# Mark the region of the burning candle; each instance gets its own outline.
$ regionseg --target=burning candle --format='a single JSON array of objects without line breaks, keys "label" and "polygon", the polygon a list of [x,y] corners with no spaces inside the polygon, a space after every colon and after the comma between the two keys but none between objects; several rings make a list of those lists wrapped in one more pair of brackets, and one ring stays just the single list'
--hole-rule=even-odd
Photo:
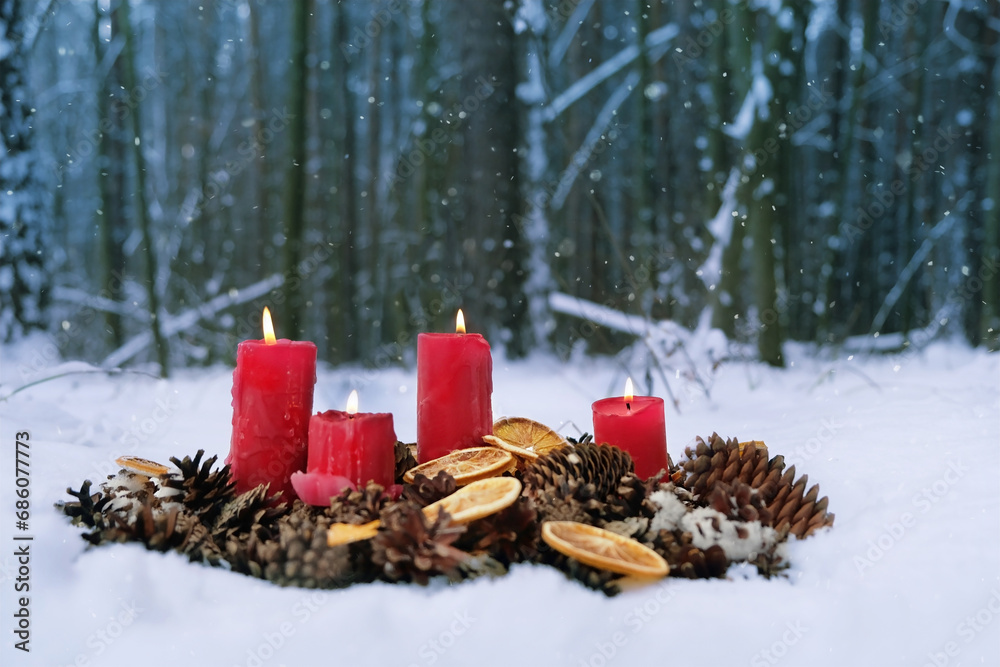
[{"label": "burning candle", "polygon": [[630,378],[626,380],[625,396],[606,398],[594,402],[592,406],[595,439],[598,443],[616,446],[628,452],[634,459],[636,476],[646,479],[668,468],[667,457],[664,402],[660,397],[635,396]]},{"label": "burning candle", "polygon": [[291,502],[296,496],[290,482],[291,474],[306,467],[308,432],[316,373],[317,348],[313,342],[276,340],[269,310],[265,308],[263,314],[264,340],[247,340],[238,344],[232,391],[233,427],[230,452],[225,462],[230,465],[237,492],[243,492],[268,483],[270,493],[283,492],[281,499]]},{"label": "burning candle", "polygon": [[392,414],[386,413],[358,413],[358,391],[352,391],[347,403],[346,411],[331,410],[313,415],[309,424],[308,472],[293,475],[292,481],[299,496],[306,503],[323,506],[329,504],[330,497],[338,494],[346,487],[361,488],[371,481],[387,488],[395,482],[395,444],[397,440],[394,430]]},{"label": "burning candle", "polygon": [[466,334],[463,313],[459,310],[456,319],[456,334],[427,333],[418,335],[417,354],[418,375],[417,384],[417,459],[422,463],[442,456],[454,450],[482,445],[482,436],[492,433],[492,359],[488,342],[480,334]]}]

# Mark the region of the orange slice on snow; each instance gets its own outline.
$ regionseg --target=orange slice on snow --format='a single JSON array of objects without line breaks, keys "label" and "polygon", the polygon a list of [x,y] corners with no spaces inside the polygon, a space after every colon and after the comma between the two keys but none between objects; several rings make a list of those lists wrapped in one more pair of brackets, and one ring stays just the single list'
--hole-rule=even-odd
[{"label": "orange slice on snow", "polygon": [[600,528],[572,521],[545,521],[542,527],[542,538],[552,548],[587,565],[617,573],[636,577],[655,578],[666,576],[669,572],[669,565],[659,554],[633,539],[624,537]]},{"label": "orange slice on snow", "polygon": [[514,417],[500,419],[493,424],[493,433],[483,437],[484,442],[509,452],[522,459],[533,460],[553,449],[568,446],[568,441],[549,427],[545,425],[526,418]]},{"label": "orange slice on snow", "polygon": [[454,477],[457,485],[462,486],[478,480],[501,475],[515,465],[514,456],[507,452],[493,447],[475,447],[454,451],[442,457],[426,462],[411,469],[404,474],[404,482],[413,483],[416,474],[423,474],[431,479],[442,470]]},{"label": "orange slice on snow", "polygon": [[513,504],[520,495],[523,486],[518,479],[511,477],[492,477],[472,482],[448,496],[424,508],[423,512],[429,521],[435,521],[440,511],[444,509],[451,517],[452,522],[461,524],[473,521],[498,512]]},{"label": "orange slice on snow", "polygon": [[146,459],[134,456],[123,456],[116,459],[116,463],[125,469],[132,472],[152,477],[163,475],[169,471],[167,467],[159,463]]},{"label": "orange slice on snow", "polygon": [[327,544],[331,547],[350,543],[374,537],[377,533],[381,520],[376,520],[360,525],[354,524],[338,523],[330,525],[327,532]]}]

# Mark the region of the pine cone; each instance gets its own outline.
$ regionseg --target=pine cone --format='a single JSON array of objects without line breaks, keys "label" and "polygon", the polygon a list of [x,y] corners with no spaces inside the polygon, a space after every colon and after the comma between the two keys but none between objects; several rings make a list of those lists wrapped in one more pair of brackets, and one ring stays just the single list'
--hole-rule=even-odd
[{"label": "pine cone", "polygon": [[610,598],[620,592],[619,582],[622,578],[622,575],[586,565],[575,559],[564,555],[543,544],[541,546],[542,555],[540,560],[562,571],[570,578],[580,582],[589,588],[600,591]]},{"label": "pine cone", "polygon": [[330,507],[325,509],[322,513],[332,523],[341,523],[362,524],[378,519],[380,514],[389,501],[383,487],[374,483],[370,483],[363,488],[356,491],[347,488],[339,495],[331,499]]},{"label": "pine cone", "polygon": [[575,521],[580,523],[593,524],[595,520],[593,515],[585,507],[598,508],[602,506],[595,500],[590,500],[587,505],[573,497],[569,490],[568,482],[563,481],[557,488],[541,492],[531,488],[526,497],[531,499],[536,509],[539,522],[550,521]]},{"label": "pine cone", "polygon": [[225,503],[231,501],[235,495],[235,484],[232,480],[229,465],[215,471],[211,469],[218,457],[214,455],[201,463],[204,450],[199,450],[193,459],[187,456],[182,459],[174,457],[170,459],[180,470],[179,476],[175,473],[167,473],[161,477],[161,497],[183,503],[186,509],[198,516],[203,523],[211,524],[222,510]]},{"label": "pine cone", "polygon": [[327,518],[321,515],[311,516],[306,512],[301,511],[292,513],[278,524],[279,530],[278,539],[255,545],[247,551],[259,565],[253,570],[260,570],[263,578],[282,586],[297,586],[307,588],[340,588],[348,585],[356,580],[347,546],[328,547],[326,541],[326,531],[329,525]]},{"label": "pine cone", "polygon": [[441,512],[433,523],[428,522],[421,509],[407,503],[400,503],[382,516],[382,525],[372,541],[371,562],[380,569],[380,576],[389,581],[415,582],[426,585],[432,575],[444,575],[454,580],[461,578],[462,573],[459,567],[470,555],[451,545],[465,532],[465,526],[452,524],[447,512]]},{"label": "pine cone", "polygon": [[56,508],[70,518],[72,525],[85,526],[95,529],[92,533],[85,533],[83,537],[92,543],[96,544],[100,541],[99,532],[107,526],[107,521],[103,512],[111,497],[104,492],[90,493],[92,484],[90,480],[84,480],[78,492],[70,488],[65,489],[68,494],[79,499],[75,501],[54,503]]},{"label": "pine cone", "polygon": [[730,519],[745,521],[759,521],[764,525],[771,525],[773,516],[770,510],[765,507],[764,495],[758,489],[752,489],[749,485],[737,480],[732,485],[725,482],[717,482],[710,493],[708,499],[708,505]]},{"label": "pine cone", "polygon": [[457,484],[452,476],[442,469],[433,479],[421,474],[415,475],[413,483],[405,485],[402,494],[402,498],[422,508],[435,502],[457,491]]},{"label": "pine cone", "polygon": [[667,562],[670,568],[670,576],[694,579],[724,577],[729,565],[728,560],[723,549],[717,545],[713,545],[704,550],[693,545],[691,533],[678,530],[659,530],[645,544],[661,555]]},{"label": "pine cone", "polygon": [[161,552],[176,550],[195,562],[206,561],[213,565],[219,563],[222,558],[222,553],[212,539],[210,533],[195,515],[175,507],[167,511],[157,511],[151,502],[146,501],[134,513],[134,521],[129,521],[118,514],[111,514],[113,525],[101,533],[102,541],[115,542],[137,541],[143,543],[147,549]]},{"label": "pine cone", "polygon": [[540,534],[538,516],[533,504],[529,499],[521,497],[512,505],[497,513],[471,523],[464,534],[455,543],[456,547],[471,553],[487,552],[506,567],[512,563],[530,560],[537,555]]},{"label": "pine cone", "polygon": [[403,475],[418,464],[415,454],[417,445],[404,443],[397,441],[395,445],[394,453],[395,457],[395,471],[394,475],[396,484],[404,484]]},{"label": "pine cone", "polygon": [[814,485],[806,491],[808,474],[795,479],[795,465],[785,471],[774,488],[773,497],[767,504],[767,509],[773,517],[769,524],[779,531],[787,529],[789,533],[802,540],[820,528],[833,525],[834,515],[827,512],[828,500],[826,496],[818,500],[819,485]]},{"label": "pine cone", "polygon": [[218,544],[223,544],[236,533],[246,533],[270,526],[276,521],[289,513],[288,504],[276,502],[278,495],[267,497],[267,486],[261,485],[225,502],[211,527],[212,536]]}]

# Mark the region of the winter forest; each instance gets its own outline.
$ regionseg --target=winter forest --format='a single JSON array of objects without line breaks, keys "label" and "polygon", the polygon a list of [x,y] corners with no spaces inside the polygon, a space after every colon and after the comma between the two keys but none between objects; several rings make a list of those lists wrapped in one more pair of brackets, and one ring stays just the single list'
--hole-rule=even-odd
[{"label": "winter forest", "polygon": [[612,666],[629,665],[939,667],[1000,661],[1000,0],[0,0],[0,448],[0,581],[2,665],[205,665]]},{"label": "winter forest", "polygon": [[480,2],[211,0],[203,3],[150,0],[4,0],[0,5],[2,265],[2,334],[8,340],[34,327],[51,331],[62,355],[110,367],[154,361],[164,376],[177,367],[232,361],[236,341],[259,336],[261,305],[272,304],[279,336],[316,340],[321,360],[383,366],[409,363],[416,332],[450,329],[457,308],[512,359],[534,351],[613,353],[643,335],[633,327],[663,321],[687,331],[719,329],[732,344],[717,355],[749,355],[780,366],[786,341],[896,351],[944,336],[995,347],[1000,314],[1000,4],[981,0],[597,2],[590,0]]}]

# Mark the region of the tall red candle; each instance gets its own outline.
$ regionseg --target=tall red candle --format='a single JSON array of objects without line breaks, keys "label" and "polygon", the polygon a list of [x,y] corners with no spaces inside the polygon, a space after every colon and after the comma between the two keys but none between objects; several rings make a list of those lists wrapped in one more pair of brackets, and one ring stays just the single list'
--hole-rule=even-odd
[{"label": "tall red candle", "polygon": [[664,401],[659,397],[633,396],[630,378],[626,384],[626,396],[601,399],[592,404],[595,442],[616,446],[628,452],[634,460],[636,476],[646,479],[668,468],[667,457]]},{"label": "tall red candle", "polygon": [[263,483],[269,484],[269,493],[283,492],[281,499],[290,502],[297,497],[290,483],[290,474],[305,468],[307,461],[308,430],[316,378],[317,346],[311,342],[275,340],[269,311],[265,308],[264,319],[265,340],[245,340],[238,345],[236,365],[233,376],[233,427],[230,452],[225,462],[230,465],[237,492],[245,492]]},{"label": "tall red candle", "polygon": [[371,481],[386,487],[394,483],[396,438],[392,415],[388,413],[358,413],[356,405],[357,395],[354,391],[347,411],[331,410],[312,416],[309,427],[308,471],[344,477],[355,483],[359,488]]},{"label": "tall red candle", "polygon": [[492,434],[492,360],[489,343],[480,335],[465,333],[464,319],[459,311],[455,334],[440,334],[428,333],[418,335],[417,354],[418,375],[417,382],[417,459],[422,463],[445,455],[455,450],[482,445],[482,436]]}]

